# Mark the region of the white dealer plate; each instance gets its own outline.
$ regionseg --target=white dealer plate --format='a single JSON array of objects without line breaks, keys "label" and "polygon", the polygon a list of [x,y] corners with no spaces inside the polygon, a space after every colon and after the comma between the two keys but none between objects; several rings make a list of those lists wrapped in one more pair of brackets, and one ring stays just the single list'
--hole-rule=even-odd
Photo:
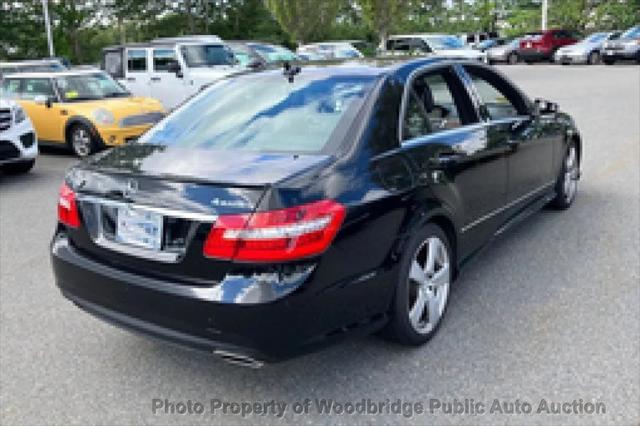
[{"label": "white dealer plate", "polygon": [[147,249],[160,251],[162,244],[162,234],[163,216],[152,212],[141,210],[132,209],[128,207],[118,208],[116,233],[115,237],[117,242]]}]

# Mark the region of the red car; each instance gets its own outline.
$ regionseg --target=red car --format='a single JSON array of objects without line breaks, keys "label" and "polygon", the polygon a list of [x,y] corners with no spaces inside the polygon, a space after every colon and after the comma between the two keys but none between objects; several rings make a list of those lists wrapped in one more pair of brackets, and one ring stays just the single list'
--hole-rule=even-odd
[{"label": "red car", "polygon": [[573,44],[578,41],[577,37],[571,32],[567,30],[557,29],[535,32],[529,33],[520,41],[520,46],[518,50],[519,57],[527,63],[531,63],[541,61],[553,61],[553,57],[557,49],[564,46]]}]

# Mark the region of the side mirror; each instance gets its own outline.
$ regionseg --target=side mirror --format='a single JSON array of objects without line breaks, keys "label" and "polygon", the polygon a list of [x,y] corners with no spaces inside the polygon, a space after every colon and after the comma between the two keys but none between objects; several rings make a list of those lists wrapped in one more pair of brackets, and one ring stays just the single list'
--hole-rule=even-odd
[{"label": "side mirror", "polygon": [[558,112],[558,104],[543,99],[537,98],[534,102],[536,115],[550,114],[554,114]]},{"label": "side mirror", "polygon": [[34,102],[39,105],[43,105],[47,108],[51,108],[52,104],[52,100],[48,97],[44,95],[36,95],[34,98]]},{"label": "side mirror", "polygon": [[183,77],[183,73],[182,72],[181,67],[178,61],[172,61],[167,64],[167,71],[170,72],[175,73],[178,78],[182,78]]}]

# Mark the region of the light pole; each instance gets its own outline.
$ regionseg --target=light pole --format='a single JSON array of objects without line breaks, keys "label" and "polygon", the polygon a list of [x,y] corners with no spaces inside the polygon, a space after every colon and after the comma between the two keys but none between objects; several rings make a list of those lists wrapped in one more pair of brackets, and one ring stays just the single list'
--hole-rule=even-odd
[{"label": "light pole", "polygon": [[48,10],[48,0],[42,0],[43,9],[44,13],[44,17],[48,43],[49,56],[52,57],[54,56],[54,51],[52,35],[51,31],[51,27]]},{"label": "light pole", "polygon": [[542,19],[541,24],[542,30],[546,30],[547,28],[548,5],[548,0],[542,0]]}]

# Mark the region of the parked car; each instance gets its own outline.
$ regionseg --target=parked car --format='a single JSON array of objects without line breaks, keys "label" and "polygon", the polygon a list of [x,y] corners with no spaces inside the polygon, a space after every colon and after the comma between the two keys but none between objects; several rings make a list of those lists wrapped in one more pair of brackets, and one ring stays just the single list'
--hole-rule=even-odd
[{"label": "parked car", "polygon": [[627,30],[616,40],[606,42],[603,47],[603,54],[602,59],[605,64],[611,65],[621,60],[634,60],[640,65],[640,24]]},{"label": "parked car", "polygon": [[0,168],[3,172],[12,174],[29,172],[33,167],[38,153],[38,145],[36,136],[31,122],[25,111],[16,103],[4,97],[0,88]]},{"label": "parked car", "polygon": [[587,64],[592,65],[601,63],[601,53],[603,46],[607,41],[616,39],[620,36],[620,32],[600,32],[592,34],[575,44],[558,49],[554,56],[555,63],[566,64]]},{"label": "parked car", "polygon": [[299,46],[296,52],[299,56],[305,56],[310,54],[316,57],[321,56],[322,60],[345,59],[355,59],[365,57],[358,49],[356,49],[350,41],[333,41],[331,42],[327,42],[308,44]]},{"label": "parked car", "polygon": [[230,48],[234,55],[240,66],[251,69],[260,69],[270,65],[286,62],[295,62],[300,61],[300,58],[290,50],[282,46],[266,43],[251,41],[225,41],[226,45]]},{"label": "parked car", "polygon": [[486,61],[486,54],[465,45],[458,37],[444,34],[413,34],[411,35],[396,35],[389,37],[385,45],[379,46],[379,51],[382,56],[389,55],[420,55],[431,54],[449,58],[472,59]]},{"label": "parked car", "polygon": [[210,83],[222,77],[246,69],[235,63],[233,53],[218,36],[186,36],[182,37],[157,39],[147,43],[137,43],[105,48],[103,52],[102,68],[134,95],[141,97],[157,97],[168,111],[175,108]]},{"label": "parked car", "polygon": [[352,335],[360,335],[386,328],[385,334],[406,345],[421,345],[436,333],[447,307],[451,286],[462,264],[490,240],[548,203],[561,210],[570,207],[576,194],[582,145],[573,120],[548,101],[533,102],[498,71],[476,61],[423,58],[411,61],[354,61],[347,67],[338,64],[241,74],[213,84],[131,145],[119,147],[81,162],[68,171],[61,189],[56,230],[50,249],[56,282],[63,295],[84,310],[114,324],[216,354],[229,361],[254,366],[313,350]]},{"label": "parked car", "polygon": [[69,146],[78,157],[85,157],[106,147],[120,145],[131,142],[164,117],[164,109],[157,99],[134,97],[107,74],[101,71],[84,71],[80,70],[49,73],[28,73],[7,75],[2,83],[2,91],[5,96],[15,99],[25,110],[33,123],[40,144]]},{"label": "parked car", "polygon": [[63,71],[67,68],[62,59],[53,58],[51,59],[32,60],[3,62],[5,61],[0,62],[0,79],[2,79],[3,75],[27,72],[48,72]]},{"label": "parked car", "polygon": [[492,39],[487,39],[478,43],[473,46],[473,48],[481,51],[485,53],[488,49],[496,47],[503,46],[509,43],[510,41],[509,39],[501,38],[490,38]]},{"label": "parked car", "polygon": [[574,44],[578,41],[576,36],[572,32],[561,29],[554,29],[537,32],[529,32],[520,42],[520,47],[518,51],[519,58],[529,64],[534,62],[545,61],[553,61],[555,53],[561,47]]},{"label": "parked car", "polygon": [[493,47],[486,50],[487,58],[489,63],[498,63],[503,62],[512,65],[514,65],[518,63],[520,59],[518,55],[518,51],[520,44],[521,38],[516,38],[502,45]]}]

